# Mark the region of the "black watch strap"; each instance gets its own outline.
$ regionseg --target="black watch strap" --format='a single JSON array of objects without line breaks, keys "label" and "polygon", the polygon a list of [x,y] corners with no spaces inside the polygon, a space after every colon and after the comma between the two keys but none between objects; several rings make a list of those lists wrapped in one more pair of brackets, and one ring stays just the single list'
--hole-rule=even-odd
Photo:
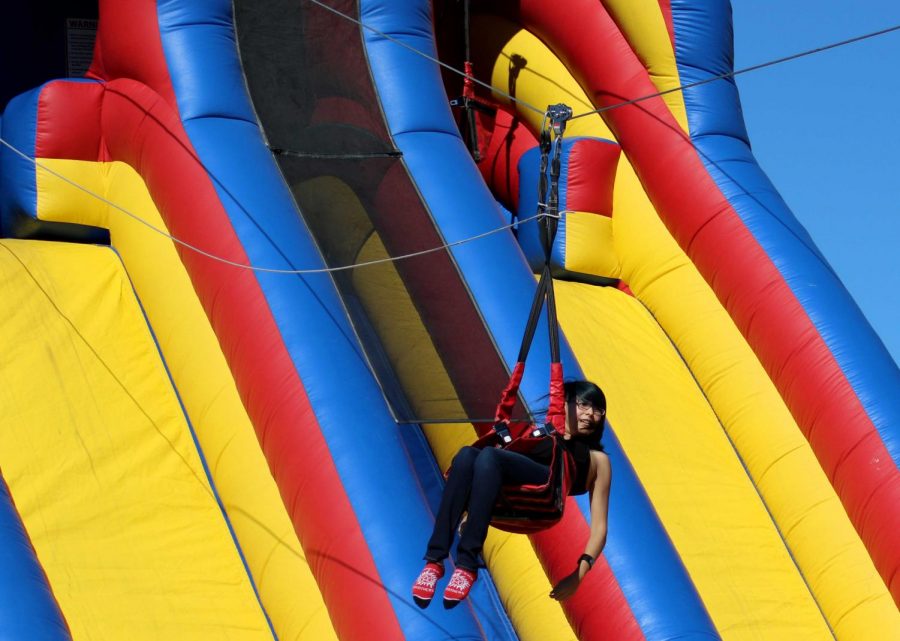
[{"label": "black watch strap", "polygon": [[582,561],[586,561],[590,570],[594,563],[595,559],[587,554],[582,554],[579,558],[578,563],[579,567]]}]

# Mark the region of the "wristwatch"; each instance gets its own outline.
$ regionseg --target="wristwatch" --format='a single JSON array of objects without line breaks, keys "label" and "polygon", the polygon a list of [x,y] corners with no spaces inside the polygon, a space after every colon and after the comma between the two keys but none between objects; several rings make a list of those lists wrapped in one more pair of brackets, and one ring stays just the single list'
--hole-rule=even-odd
[{"label": "wristwatch", "polygon": [[595,559],[591,556],[587,554],[583,554],[578,558],[577,566],[580,566],[581,561],[586,561],[590,571],[594,563]]}]

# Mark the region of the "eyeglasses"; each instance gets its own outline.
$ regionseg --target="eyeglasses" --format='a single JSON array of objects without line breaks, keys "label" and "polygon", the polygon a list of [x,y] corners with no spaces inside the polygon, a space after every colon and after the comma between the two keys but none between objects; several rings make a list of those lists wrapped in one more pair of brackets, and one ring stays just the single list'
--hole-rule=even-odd
[{"label": "eyeglasses", "polygon": [[580,399],[576,399],[575,403],[577,410],[587,413],[588,412],[592,414],[597,419],[601,418],[604,414],[604,410],[599,409],[594,406],[590,403]]}]

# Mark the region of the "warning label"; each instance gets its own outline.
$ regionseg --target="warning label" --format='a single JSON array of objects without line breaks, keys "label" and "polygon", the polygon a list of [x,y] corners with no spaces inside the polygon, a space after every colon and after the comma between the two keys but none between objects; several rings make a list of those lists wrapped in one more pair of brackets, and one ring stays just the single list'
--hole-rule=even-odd
[{"label": "warning label", "polygon": [[71,78],[83,76],[89,68],[92,61],[94,43],[97,32],[98,19],[66,18],[66,27],[67,76]]}]

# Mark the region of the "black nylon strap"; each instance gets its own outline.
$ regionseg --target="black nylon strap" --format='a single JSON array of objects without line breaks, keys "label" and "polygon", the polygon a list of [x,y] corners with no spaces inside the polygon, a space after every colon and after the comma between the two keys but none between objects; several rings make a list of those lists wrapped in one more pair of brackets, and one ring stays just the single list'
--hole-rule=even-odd
[{"label": "black nylon strap", "polygon": [[[544,265],[534,297],[518,355],[518,362],[525,362],[532,343],[541,308],[546,299],[551,362],[560,363],[559,331],[551,269],[551,255],[559,220],[559,196],[558,187],[561,164],[562,135],[565,129],[565,123],[572,115],[571,109],[564,105],[551,105],[548,109],[549,127],[543,128],[540,138],[540,168],[538,202],[538,220],[541,242],[544,252]],[[556,139],[551,141],[551,129],[556,132]]]},{"label": "black nylon strap", "polygon": [[[552,249],[559,223],[559,181],[561,166],[562,137],[566,126],[566,122],[572,115],[572,110],[567,106],[561,104],[548,106],[548,115],[551,127],[556,134],[553,144],[552,157],[550,164],[550,181],[546,215],[541,221],[545,243],[545,263],[544,270],[547,274],[548,284],[545,294],[547,303],[547,313],[550,348],[551,363],[560,363],[559,331],[551,267],[551,259]],[[546,160],[542,149],[542,166],[546,166]],[[549,148],[546,155],[549,155]]]},{"label": "black nylon strap", "polygon": [[555,300],[555,296],[552,277],[550,275],[550,269],[549,262],[545,268],[548,274],[548,279],[549,283],[546,294],[548,327],[550,344],[550,351],[551,363],[560,363],[559,331]]},{"label": "black nylon strap", "polygon": [[543,304],[548,284],[553,282],[549,270],[545,268],[542,272],[532,303],[531,309],[524,333],[517,361],[520,362],[525,362],[532,343],[537,323]]}]

